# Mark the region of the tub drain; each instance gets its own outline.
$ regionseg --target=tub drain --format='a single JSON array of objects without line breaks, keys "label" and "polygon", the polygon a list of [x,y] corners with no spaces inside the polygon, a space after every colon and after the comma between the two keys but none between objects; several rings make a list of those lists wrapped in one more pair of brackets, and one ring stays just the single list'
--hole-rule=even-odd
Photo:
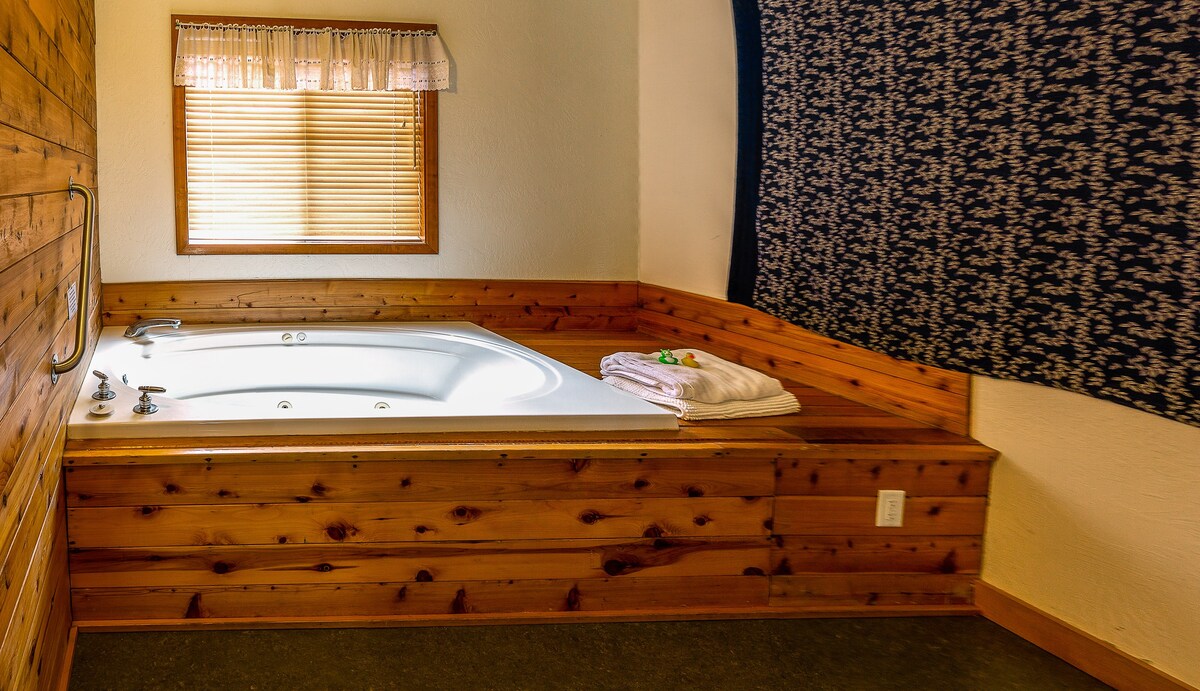
[{"label": "tub drain", "polygon": [[386,409],[390,408],[390,404],[380,401],[382,402],[377,402],[374,406],[374,408],[379,409]]},{"label": "tub drain", "polygon": [[289,401],[284,400],[277,403],[277,408],[285,409],[289,409],[293,407]]}]

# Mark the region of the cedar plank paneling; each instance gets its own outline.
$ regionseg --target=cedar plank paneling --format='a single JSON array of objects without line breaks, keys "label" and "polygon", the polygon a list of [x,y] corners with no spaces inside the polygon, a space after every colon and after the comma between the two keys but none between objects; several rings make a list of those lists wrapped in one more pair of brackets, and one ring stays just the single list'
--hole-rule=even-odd
[{"label": "cedar plank paneling", "polygon": [[803,573],[903,572],[934,573],[978,573],[981,565],[981,539],[973,536],[937,536],[858,535],[854,536],[779,536],[772,552],[771,575],[790,575]]},{"label": "cedar plank paneling", "polygon": [[453,500],[466,501],[514,499],[547,499],[764,496],[774,493],[774,467],[769,459],[724,458],[717,460],[670,458],[585,459],[507,461],[460,459],[450,463],[431,460],[381,461],[368,463],[318,462],[137,466],[101,466],[68,468],[68,504],[73,507],[162,505],[216,503],[271,503],[303,501],[307,503]]},{"label": "cedar plank paneling", "polygon": [[73,588],[315,584],[407,581],[543,579],[580,579],[635,575],[640,578],[766,574],[769,567],[769,544],[767,538],[711,539],[512,540],[499,542],[456,542],[417,544],[378,544],[231,546],[72,549],[70,567]]},{"label": "cedar plank paneling", "polygon": [[636,284],[630,282],[582,281],[343,279],[333,280],[212,281],[110,284],[104,287],[104,319],[106,325],[125,325],[144,318],[169,316],[182,319],[186,323],[238,323],[328,321],[470,321],[492,329],[585,330],[633,330],[636,325]]},{"label": "cedar plank paneling", "polygon": [[[70,179],[95,188],[96,123],[93,12],[90,0],[13,0],[0,3],[0,188],[0,512],[0,549],[3,584],[0,588],[0,687],[13,689],[56,688],[69,662],[65,657],[71,621],[66,549],[65,503],[58,492],[65,416],[85,372],[82,367],[62,377],[56,387],[49,384],[50,355],[64,356],[73,345],[74,322],[67,321],[65,303],[66,286],[78,280],[83,206],[81,198],[69,199],[65,191]],[[92,319],[88,342],[93,344],[98,332],[98,275],[93,277],[91,305],[80,305],[80,313]]]},{"label": "cedar plank paneling", "polygon": [[73,609],[80,620],[110,620],[126,618],[132,610],[149,619],[182,619],[259,617],[277,619],[326,616],[332,611],[341,616],[388,616],[522,612],[636,611],[640,609],[762,607],[768,604],[768,579],[751,576],[696,576],[692,577],[507,580],[489,581],[360,583],[339,585],[160,588],[102,588],[77,590],[73,595]]},{"label": "cedar plank paneling", "polygon": [[774,531],[782,535],[952,535],[976,536],[983,534],[986,501],[985,497],[927,497],[906,499],[902,527],[875,527],[876,497],[778,496],[776,500]]},{"label": "cedar plank paneling", "polygon": [[72,526],[70,546],[83,548],[139,546],[315,544],[453,541],[462,540],[548,539],[766,536],[773,503],[761,497],[696,497],[692,498],[533,500],[426,502],[395,502],[362,504],[312,503],[109,507],[70,509],[68,519]]},{"label": "cedar plank paneling", "polygon": [[749,307],[673,289],[640,284],[638,329],[683,346],[694,346],[785,379],[808,384],[886,411],[960,434],[967,433],[969,376],[917,363],[906,362],[820,336]]}]

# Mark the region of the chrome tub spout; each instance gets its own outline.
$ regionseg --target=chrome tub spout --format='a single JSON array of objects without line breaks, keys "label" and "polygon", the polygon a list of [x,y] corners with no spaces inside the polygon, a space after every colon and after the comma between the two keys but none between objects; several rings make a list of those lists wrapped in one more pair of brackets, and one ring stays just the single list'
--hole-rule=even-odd
[{"label": "chrome tub spout", "polygon": [[141,337],[151,328],[163,326],[169,326],[174,329],[178,329],[182,323],[180,319],[168,318],[155,318],[138,321],[134,324],[129,326],[124,332],[124,336],[128,338],[137,338]]}]

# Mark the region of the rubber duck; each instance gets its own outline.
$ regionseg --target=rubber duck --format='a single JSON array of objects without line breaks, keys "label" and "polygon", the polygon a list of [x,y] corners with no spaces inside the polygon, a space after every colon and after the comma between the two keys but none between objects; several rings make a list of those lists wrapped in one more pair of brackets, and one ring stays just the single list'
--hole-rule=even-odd
[{"label": "rubber duck", "polygon": [[695,368],[700,368],[700,364],[695,360],[693,353],[689,352],[680,360],[680,364],[690,367]]},{"label": "rubber duck", "polygon": [[672,352],[669,349],[664,348],[660,349],[660,355],[658,358],[658,362],[665,364],[679,364],[679,360],[673,356]]}]

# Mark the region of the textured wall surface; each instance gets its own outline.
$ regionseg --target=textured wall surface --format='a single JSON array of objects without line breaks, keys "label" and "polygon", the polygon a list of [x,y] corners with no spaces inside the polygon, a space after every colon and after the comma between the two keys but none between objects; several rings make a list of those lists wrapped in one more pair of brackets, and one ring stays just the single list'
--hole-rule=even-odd
[{"label": "textured wall surface", "polygon": [[736,70],[731,9],[728,0],[659,0],[639,3],[639,181],[640,187],[639,280],[724,299],[729,259],[734,190],[733,180],[736,151]]},{"label": "textured wall surface", "polygon": [[1193,2],[1085,0],[921,3],[762,0],[738,5],[760,10],[762,95],[761,177],[754,230],[740,235],[734,256],[757,255],[754,271],[730,295],[796,324],[895,356],[964,371],[1053,385],[1200,424],[1200,220],[1196,216],[1197,77],[1200,71],[1200,7]]},{"label": "textured wall surface", "polygon": [[[385,277],[412,278],[635,279],[637,269],[637,9],[634,0],[516,0],[483,3],[470,0],[319,0],[302,3],[266,0],[107,0],[97,4],[100,177],[106,191],[103,263],[106,280],[117,282],[185,279]],[[439,96],[440,254],[429,256],[177,256],[175,252],[170,114],[171,97],[170,14],[175,13],[437,22],[452,58],[452,90]]]},{"label": "textured wall surface", "polygon": [[973,436],[1003,453],[993,470],[987,532],[984,544],[984,580],[1191,684],[1200,684],[1200,586],[1200,506],[1194,499],[1200,483],[1200,429],[1077,394],[1017,382],[975,377]]}]

